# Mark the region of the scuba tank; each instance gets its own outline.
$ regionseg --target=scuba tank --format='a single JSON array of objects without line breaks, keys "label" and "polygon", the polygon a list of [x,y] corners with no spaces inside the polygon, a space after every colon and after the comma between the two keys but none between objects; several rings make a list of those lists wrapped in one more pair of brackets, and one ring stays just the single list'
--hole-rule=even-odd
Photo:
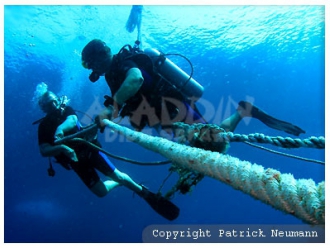
[{"label": "scuba tank", "polygon": [[204,89],[201,85],[190,76],[181,69],[157,50],[153,48],[148,48],[143,51],[151,58],[157,73],[161,77],[176,88],[185,96],[189,98],[193,98],[198,99],[202,96]]}]

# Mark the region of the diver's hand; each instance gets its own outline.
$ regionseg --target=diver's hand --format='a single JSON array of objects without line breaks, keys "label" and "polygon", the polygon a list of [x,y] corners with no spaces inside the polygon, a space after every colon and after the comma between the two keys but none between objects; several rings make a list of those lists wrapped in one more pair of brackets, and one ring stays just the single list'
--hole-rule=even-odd
[{"label": "diver's hand", "polygon": [[71,148],[65,145],[61,146],[63,147],[63,153],[73,161],[76,162],[78,162],[78,158],[74,150]]},{"label": "diver's hand", "polygon": [[113,106],[109,106],[102,110],[102,112],[95,118],[95,122],[99,128],[101,133],[103,133],[105,128],[105,125],[103,121],[105,119],[111,120],[112,118],[113,110]]},{"label": "diver's hand", "polygon": [[97,117],[96,115],[94,122],[95,120],[95,124],[97,124],[98,128],[99,128],[101,133],[103,133],[105,128],[105,126],[103,122],[103,118],[101,121],[101,117],[98,115]]},{"label": "diver's hand", "polygon": [[55,142],[56,141],[63,138],[64,137],[64,133],[62,129],[58,128],[57,129],[54,135]]}]

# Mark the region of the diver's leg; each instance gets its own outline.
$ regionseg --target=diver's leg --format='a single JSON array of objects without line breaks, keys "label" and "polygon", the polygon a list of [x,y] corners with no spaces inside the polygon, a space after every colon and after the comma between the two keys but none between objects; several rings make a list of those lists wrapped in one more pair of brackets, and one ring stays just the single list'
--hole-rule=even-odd
[{"label": "diver's leg", "polygon": [[115,181],[121,184],[134,191],[135,192],[147,202],[155,211],[164,217],[170,220],[175,220],[178,216],[180,211],[178,207],[168,200],[166,199],[162,196],[154,193],[150,191],[144,186],[140,185],[136,183],[126,174],[122,172],[121,172],[117,169],[115,169],[113,173],[108,177],[110,177]]},{"label": "diver's leg", "polygon": [[258,108],[247,102],[240,101],[238,106],[234,114],[233,114],[222,122],[220,125],[221,128],[228,132],[233,132],[236,128],[240,121],[245,117],[255,117],[256,119],[256,113],[258,110]]},{"label": "diver's leg", "polygon": [[108,189],[115,187],[119,185],[123,185],[136,193],[141,197],[158,213],[169,220],[173,220],[178,217],[180,211],[178,207],[160,195],[153,193],[143,186],[138,184],[130,177],[126,174],[118,170],[104,154],[100,152],[92,152],[90,161],[93,161],[94,167],[96,168],[105,175],[110,178],[118,184],[116,185],[107,185],[110,187],[105,190],[107,183],[102,186],[101,182],[97,182],[93,188],[95,194],[100,193],[99,196],[106,191],[106,195]]},{"label": "diver's leg", "polygon": [[[96,151],[92,151],[90,159],[92,161],[94,167],[99,171],[114,181],[119,185],[122,185],[132,190],[137,193],[141,192],[142,188],[141,186],[136,183],[126,174],[119,171],[114,165],[107,157],[104,153]],[[105,183],[109,188],[113,187],[117,187],[109,182]]]},{"label": "diver's leg", "polygon": [[108,192],[109,192],[118,186],[119,186],[121,185],[117,182],[112,180],[105,180],[107,181],[103,181],[103,183],[105,186]]},{"label": "diver's leg", "polygon": [[115,187],[119,185],[117,182],[106,181],[104,182],[102,181],[97,173],[94,168],[90,165],[89,166],[88,160],[84,160],[73,164],[72,167],[73,169],[86,186],[96,195],[99,197],[104,197],[111,190]]},{"label": "diver's leg", "polygon": [[220,127],[224,129],[227,132],[233,132],[236,128],[239,123],[242,119],[243,118],[240,112],[237,110],[235,113],[223,121],[220,125]]},{"label": "diver's leg", "polygon": [[108,194],[111,190],[120,185],[116,182],[110,181],[108,180],[104,182],[103,183],[101,179],[94,184],[94,185],[90,187],[90,189],[93,193],[99,197],[103,197]]},{"label": "diver's leg", "polygon": [[110,174],[106,176],[110,177],[113,180],[119,184],[124,186],[135,192],[139,194],[142,190],[142,186],[133,181],[131,177],[130,177],[126,174],[122,172],[117,169],[116,169]]}]

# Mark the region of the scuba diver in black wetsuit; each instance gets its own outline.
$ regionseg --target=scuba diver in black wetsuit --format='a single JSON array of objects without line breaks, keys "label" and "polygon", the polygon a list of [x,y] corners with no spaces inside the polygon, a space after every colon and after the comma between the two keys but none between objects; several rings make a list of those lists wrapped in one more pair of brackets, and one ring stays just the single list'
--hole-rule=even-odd
[{"label": "scuba diver in black wetsuit", "polygon": [[[96,120],[101,129],[104,128],[102,119],[114,119],[118,114],[123,117],[128,116],[131,124],[136,130],[140,131],[147,125],[158,130],[169,128],[175,122],[183,122],[188,124],[197,123],[206,123],[196,107],[195,102],[203,95],[203,87],[179,68],[162,54],[155,49],[147,49],[143,51],[138,48],[138,43],[133,48],[128,45],[124,46],[118,54],[113,55],[110,48],[102,41],[98,39],[94,39],[85,46],[82,52],[82,65],[87,69],[91,69],[90,81],[95,82],[104,75],[113,97],[106,96],[106,100],[104,104],[107,107],[97,116]],[[243,117],[252,117],[261,121],[269,127],[297,136],[301,133],[306,133],[302,129],[290,123],[279,120],[267,114],[257,107],[248,102],[241,101],[235,113],[219,125],[226,131],[233,132]]]},{"label": "scuba diver in black wetsuit", "polygon": [[[198,113],[192,101],[187,97],[198,97],[202,91],[202,87],[192,79],[182,89],[178,89],[176,86],[168,84],[167,80],[154,72],[154,63],[151,58],[152,57],[156,59],[160,56],[149,56],[138,49],[127,46],[123,47],[118,54],[112,55],[110,49],[100,40],[92,40],[84,49],[82,53],[83,67],[93,69],[90,79],[93,82],[97,81],[100,75],[104,75],[112,93],[112,97],[107,97],[105,102],[106,108],[104,112],[100,114],[100,121],[104,118],[108,118],[113,114],[112,110],[120,111],[120,116],[124,117],[129,116],[130,122],[135,129],[140,131],[147,125],[155,128],[159,130],[171,125],[173,121],[181,121],[181,118],[194,120],[201,117]],[[192,84],[195,84],[196,91],[189,92]],[[196,95],[185,96],[185,93],[191,93]],[[149,53],[158,53],[154,50],[149,50]],[[180,70],[178,67],[174,69]],[[182,74],[183,78],[186,75]]]},{"label": "scuba diver in black wetsuit", "polygon": [[[127,31],[131,32],[138,26],[138,37],[134,46],[126,45],[116,54],[112,54],[111,49],[102,40],[96,39],[89,42],[82,50],[82,63],[83,67],[92,71],[89,77],[91,82],[95,82],[103,75],[111,91],[111,96],[105,96],[104,108],[95,119],[102,133],[105,127],[104,119],[112,120],[118,116],[123,117],[128,117],[131,124],[138,132],[148,126],[160,132],[164,130],[174,138],[175,122],[182,122],[188,124],[201,123],[208,124],[198,110],[195,103],[202,95],[204,90],[202,86],[192,78],[192,72],[189,76],[165,56],[168,56],[152,48],[140,50],[141,6],[133,7],[129,19],[126,24]],[[241,101],[233,114],[218,126],[228,132],[233,132],[241,120],[245,117],[252,117],[258,119],[268,126],[297,136],[305,131],[294,125],[274,118],[255,106],[248,102]],[[213,142],[213,129],[202,131],[200,136],[193,136],[183,141],[188,143],[187,145],[207,150],[225,153],[228,147],[228,142]],[[172,167],[168,170],[178,172],[179,176],[178,182],[174,187],[165,197],[171,197],[174,191],[179,191],[183,194],[189,192],[191,187],[196,184],[203,178],[202,174],[191,171],[186,171]]]},{"label": "scuba diver in black wetsuit", "polygon": [[[164,217],[170,220],[176,219],[179,214],[179,209],[174,204],[162,197],[149,191],[145,186],[140,185],[135,182],[126,174],[118,170],[103,153],[90,147],[84,143],[72,141],[62,144],[56,144],[57,140],[61,139],[65,136],[77,133],[82,128],[79,123],[75,112],[70,106],[66,105],[66,98],[60,98],[52,92],[47,90],[47,85],[42,83],[37,86],[35,96],[42,111],[47,115],[39,121],[38,134],[38,141],[41,155],[45,157],[55,157],[58,163],[59,163],[68,170],[72,169],[92,192],[99,197],[103,197],[115,187],[122,185],[128,188],[136,193],[149,203],[152,208]],[[99,171],[111,180],[102,181],[96,171]],[[99,146],[100,145],[95,136],[90,142]],[[54,171],[51,170],[49,175],[54,176]]]}]

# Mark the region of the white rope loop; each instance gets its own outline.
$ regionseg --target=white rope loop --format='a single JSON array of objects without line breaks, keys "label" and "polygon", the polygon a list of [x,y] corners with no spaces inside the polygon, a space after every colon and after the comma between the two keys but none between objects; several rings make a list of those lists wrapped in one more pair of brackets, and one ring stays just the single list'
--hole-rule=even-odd
[{"label": "white rope loop", "polygon": [[324,181],[316,185],[314,181],[310,179],[300,179],[296,180],[291,174],[282,174],[278,171],[270,168],[265,170],[261,165],[253,164],[247,161],[241,161],[237,158],[231,156],[183,145],[158,137],[153,137],[139,132],[135,132],[127,128],[118,125],[105,119],[104,121],[108,127],[120,133],[130,140],[146,148],[162,155],[176,164],[180,166],[203,174],[203,175],[211,177],[230,185],[234,188],[242,191],[261,201],[274,207],[274,208],[293,215],[307,223],[314,224],[325,224],[325,202]]}]

